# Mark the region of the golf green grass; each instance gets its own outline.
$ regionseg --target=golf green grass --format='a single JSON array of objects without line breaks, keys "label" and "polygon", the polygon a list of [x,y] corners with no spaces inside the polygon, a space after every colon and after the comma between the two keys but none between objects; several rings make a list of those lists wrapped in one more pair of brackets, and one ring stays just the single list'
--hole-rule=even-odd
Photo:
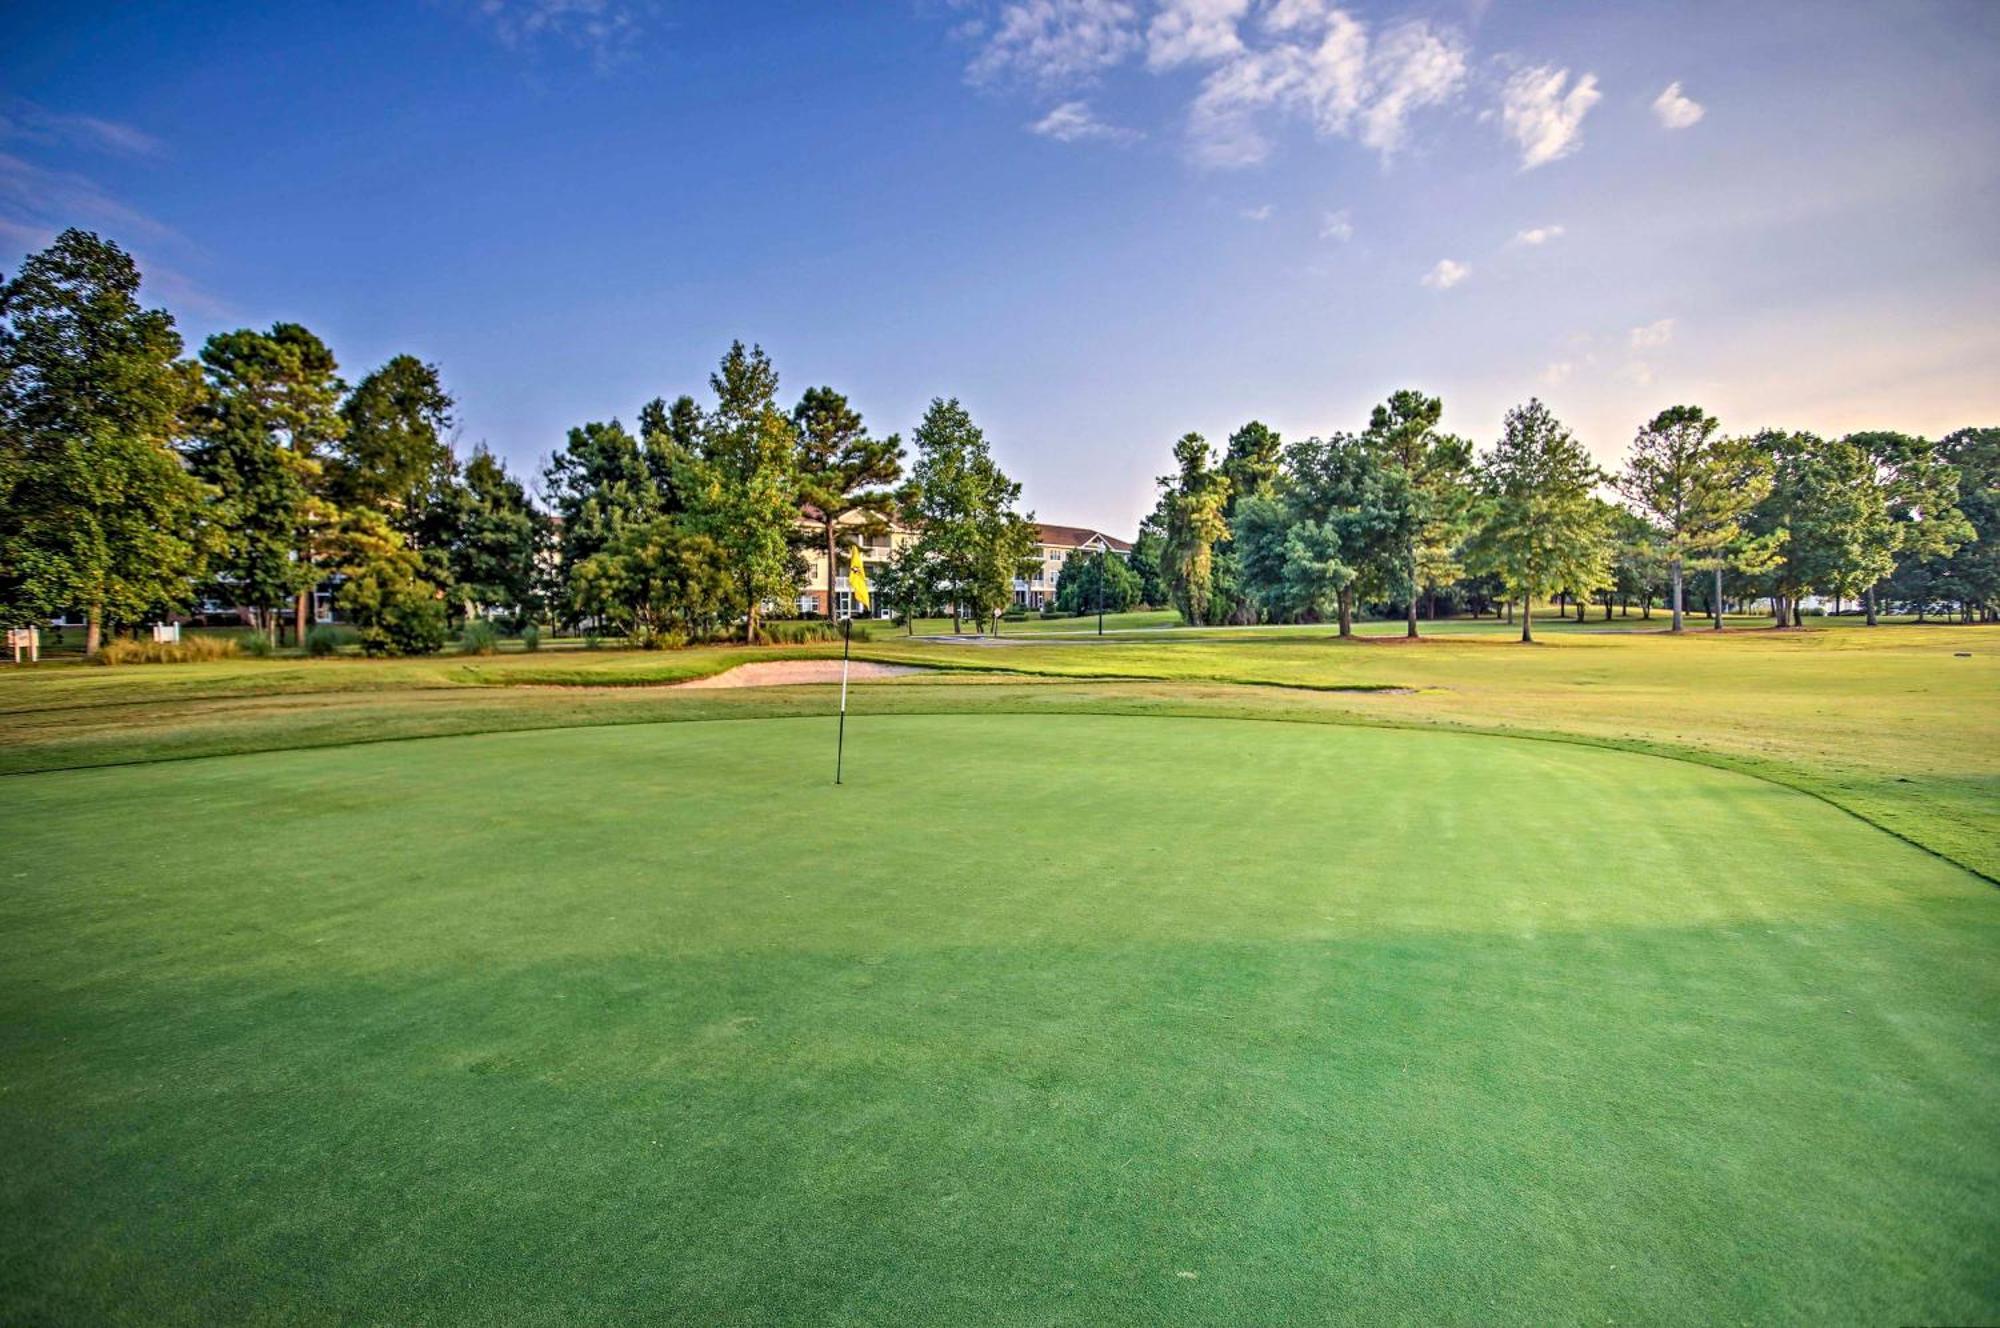
[{"label": "golf green grass", "polygon": [[849,725],[848,785],[831,788],[832,720],[745,720],[526,732],[14,776],[0,783],[0,1150],[0,1321],[497,1323],[1988,1322],[2000,1308],[2000,893],[1971,875],[1810,796],[1723,770],[1558,742],[1214,719],[866,716]]}]

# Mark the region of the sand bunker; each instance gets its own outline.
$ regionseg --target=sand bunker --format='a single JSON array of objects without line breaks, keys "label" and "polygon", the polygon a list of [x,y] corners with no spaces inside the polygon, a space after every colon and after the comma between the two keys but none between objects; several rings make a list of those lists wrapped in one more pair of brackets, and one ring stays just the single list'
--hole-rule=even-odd
[{"label": "sand bunker", "polygon": [[[677,685],[686,688],[724,688],[839,683],[843,664],[838,660],[815,659],[755,662],[740,665],[718,674],[689,681]],[[849,681],[866,681],[897,677],[922,672],[918,667],[854,660],[849,666]]]}]

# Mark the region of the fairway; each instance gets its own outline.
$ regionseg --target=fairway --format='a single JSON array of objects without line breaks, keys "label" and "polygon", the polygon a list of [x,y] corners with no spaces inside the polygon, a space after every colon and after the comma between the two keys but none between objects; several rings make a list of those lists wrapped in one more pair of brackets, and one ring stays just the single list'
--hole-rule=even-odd
[{"label": "fairway", "polygon": [[755,719],[504,733],[8,776],[1,782],[0,1133],[10,1177],[0,1196],[0,1321],[65,1323],[374,1322],[1984,1322],[2000,1317],[2000,894],[1972,875],[1809,795],[1722,769],[1553,741],[1205,718],[866,714],[849,721],[846,787],[832,788],[832,719]]}]

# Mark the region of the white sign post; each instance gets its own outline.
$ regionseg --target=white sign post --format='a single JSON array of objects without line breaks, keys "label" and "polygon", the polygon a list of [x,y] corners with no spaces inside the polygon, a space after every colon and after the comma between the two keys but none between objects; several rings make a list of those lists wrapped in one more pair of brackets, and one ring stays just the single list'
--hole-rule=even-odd
[{"label": "white sign post", "polygon": [[39,633],[35,627],[8,629],[8,644],[12,652],[14,664],[22,664],[24,653],[28,662],[39,662]]}]

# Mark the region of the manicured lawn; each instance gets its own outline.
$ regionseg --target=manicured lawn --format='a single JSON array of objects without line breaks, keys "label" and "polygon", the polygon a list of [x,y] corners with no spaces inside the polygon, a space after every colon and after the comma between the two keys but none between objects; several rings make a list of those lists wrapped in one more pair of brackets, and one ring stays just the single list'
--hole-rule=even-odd
[{"label": "manicured lawn", "polygon": [[[1039,639],[1015,645],[956,645],[888,636],[856,649],[857,656],[951,669],[951,674],[865,688],[856,704],[903,711],[1007,709],[1234,714],[1566,736],[1719,762],[1808,790],[2000,882],[2000,628],[1841,624],[1800,632],[1740,631],[1670,635],[1573,627],[1526,648],[1493,622],[1439,624],[1436,636],[1414,646],[1392,638],[1342,644],[1322,629]],[[576,651],[392,661],[292,659],[110,669],[76,665],[0,671],[0,772],[428,734],[730,715],[823,712],[831,702],[824,687],[745,696],[655,687],[751,660],[837,654],[837,646],[770,649],[709,648],[676,652]]]},{"label": "manicured lawn", "polygon": [[1723,770],[1562,743],[1326,725],[1098,716],[868,715],[850,725],[849,786],[831,788],[828,719],[606,726],[24,775],[0,781],[0,840],[9,846],[0,956],[1,1321],[42,1323],[387,1322],[1985,1322],[2000,1317],[2000,898],[1990,885],[1807,795]]}]

